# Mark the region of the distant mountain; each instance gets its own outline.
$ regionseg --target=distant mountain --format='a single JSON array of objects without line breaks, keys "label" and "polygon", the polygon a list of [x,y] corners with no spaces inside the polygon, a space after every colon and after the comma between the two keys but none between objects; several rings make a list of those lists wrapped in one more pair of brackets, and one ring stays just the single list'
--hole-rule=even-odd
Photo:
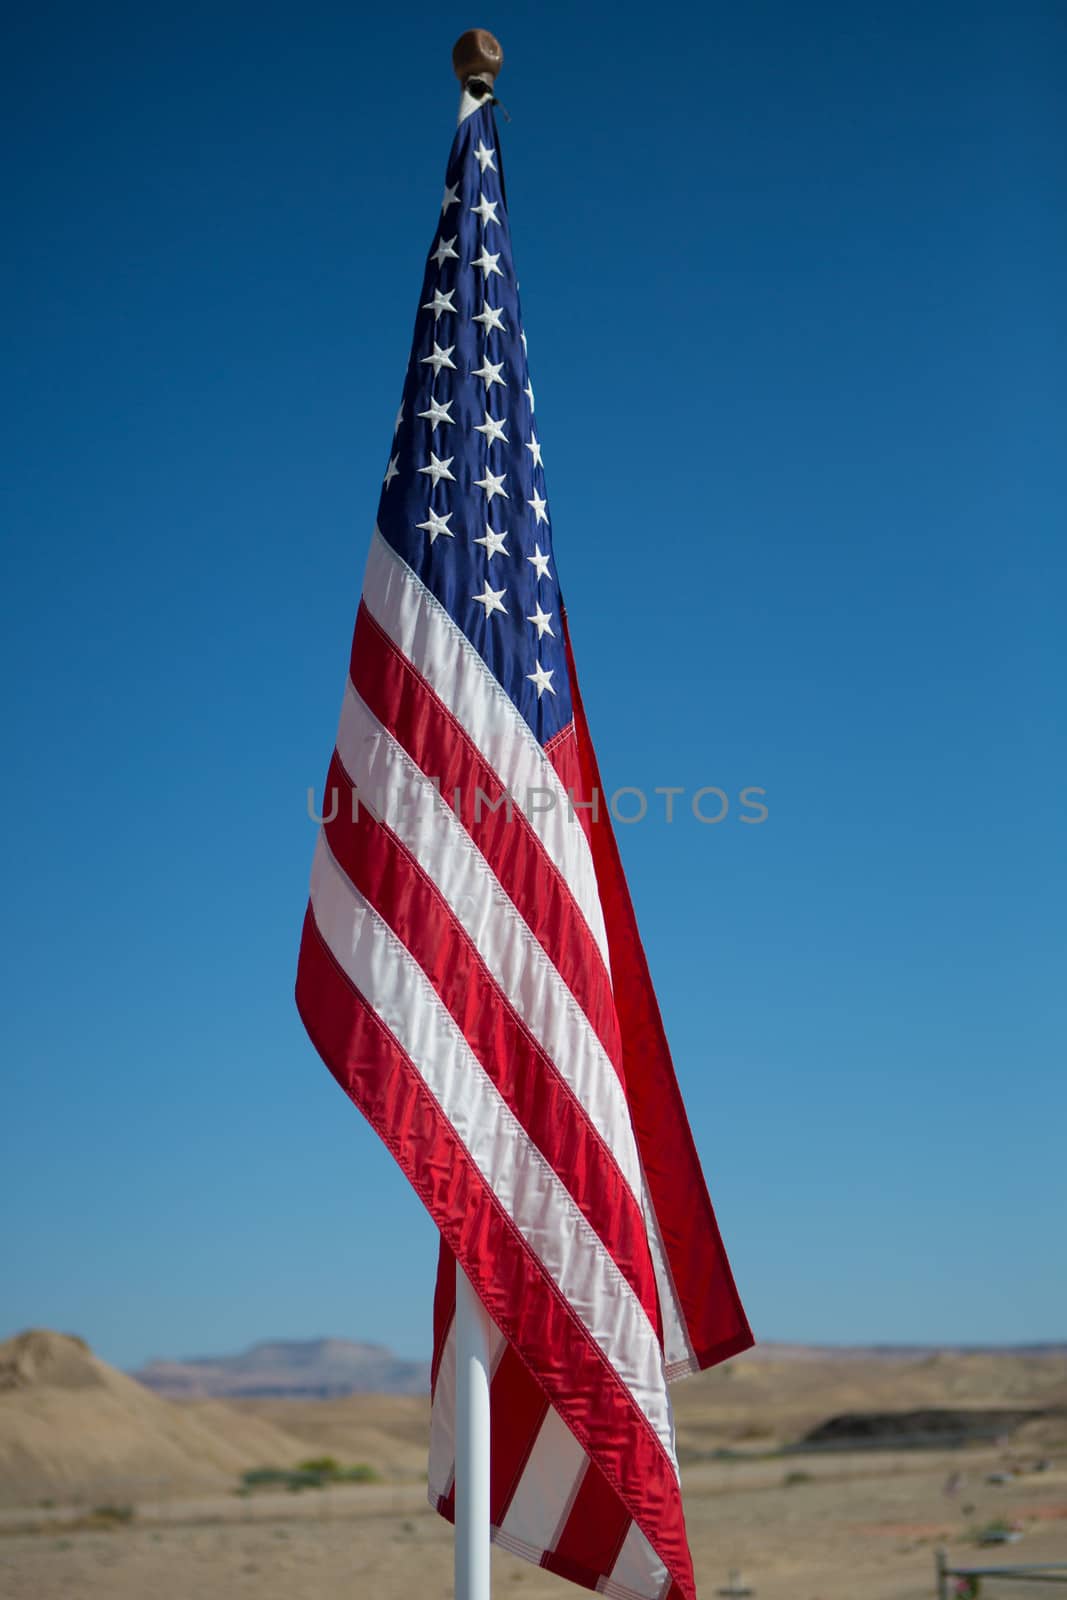
[{"label": "distant mountain", "polygon": [[[429,1362],[403,1360],[381,1345],[325,1337],[317,1340],[263,1341],[235,1355],[153,1360],[129,1375],[159,1395],[174,1399],[219,1398],[331,1398],[354,1394],[426,1395],[429,1390]],[[802,1364],[929,1363],[957,1356],[996,1356],[1043,1357],[1067,1352],[1067,1346],[1052,1343],[1014,1346],[925,1346],[921,1345],[815,1346],[763,1341],[736,1361],[756,1365]]]},{"label": "distant mountain", "polygon": [[754,1361],[789,1362],[820,1362],[833,1361],[856,1362],[884,1361],[894,1363],[931,1360],[943,1357],[968,1356],[1005,1356],[1042,1358],[1067,1354],[1067,1342],[1053,1341],[1013,1344],[937,1344],[808,1345],[760,1340],[755,1347],[739,1358],[749,1363]]},{"label": "distant mountain", "polygon": [[329,1338],[301,1341],[264,1341],[234,1355],[152,1360],[131,1376],[156,1393],[172,1399],[195,1398],[283,1397],[328,1398],[357,1393],[429,1394],[429,1363],[401,1359],[383,1346]]},{"label": "distant mountain", "polygon": [[34,1328],[0,1344],[0,1507],[36,1505],[42,1501],[118,1503],[137,1496],[231,1491],[244,1471],[272,1462],[294,1463],[315,1453],[314,1443],[242,1408],[232,1411],[215,1402],[177,1408],[95,1357],[82,1338]]}]

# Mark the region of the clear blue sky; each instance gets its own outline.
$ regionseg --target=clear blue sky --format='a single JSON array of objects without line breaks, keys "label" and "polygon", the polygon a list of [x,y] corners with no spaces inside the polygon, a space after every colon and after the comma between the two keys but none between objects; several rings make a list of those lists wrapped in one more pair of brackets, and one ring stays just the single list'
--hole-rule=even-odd
[{"label": "clear blue sky", "polygon": [[3,186],[3,875],[2,1334],[35,1323],[81,1332],[111,1361],[229,1349],[260,1336],[349,1335],[427,1353],[435,1238],[419,1204],[305,1040],[291,996],[314,834],[304,808],[332,747],[354,610],[455,115],[449,47],[466,25],[492,26],[505,44],[502,141],[556,541],[590,716],[609,785],[764,786],[771,815],[762,827],[651,822],[623,830],[622,846],[692,1122],[756,1334],[802,1340],[1030,1340],[1066,1334],[1065,1217],[1064,441],[1067,436],[1067,23],[1057,5],[747,5],[489,5],[105,4],[24,8],[9,20],[2,115],[11,136]]}]

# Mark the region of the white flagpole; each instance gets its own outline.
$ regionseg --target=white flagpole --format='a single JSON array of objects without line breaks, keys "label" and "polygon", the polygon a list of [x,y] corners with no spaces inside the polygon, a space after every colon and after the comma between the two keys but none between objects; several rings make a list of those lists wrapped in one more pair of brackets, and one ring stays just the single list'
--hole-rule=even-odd
[{"label": "white flagpole", "polygon": [[456,1263],[456,1445],[455,1478],[454,1600],[490,1600],[490,1345],[488,1316],[462,1268]]},{"label": "white flagpole", "polygon": [[[455,1330],[456,1388],[454,1600],[490,1600],[490,1321],[478,1297],[457,1261]],[[462,35],[452,50],[453,67],[462,87],[459,117],[460,123],[490,96],[504,57],[498,41],[486,30],[474,29]]]}]

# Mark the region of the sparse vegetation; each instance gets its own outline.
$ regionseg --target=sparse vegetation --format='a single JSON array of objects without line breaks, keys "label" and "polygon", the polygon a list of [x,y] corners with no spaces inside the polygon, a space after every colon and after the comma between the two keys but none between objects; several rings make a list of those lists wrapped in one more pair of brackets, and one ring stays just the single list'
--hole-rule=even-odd
[{"label": "sparse vegetation", "polygon": [[294,1468],[263,1467],[249,1470],[243,1474],[238,1494],[247,1495],[257,1490],[273,1488],[284,1488],[292,1492],[325,1487],[336,1484],[353,1483],[373,1484],[383,1482],[381,1475],[370,1465],[361,1463],[345,1466],[332,1457],[324,1456],[299,1463]]},{"label": "sparse vegetation", "polygon": [[128,1524],[132,1521],[135,1515],[135,1510],[132,1505],[125,1505],[104,1504],[93,1508],[90,1514],[90,1521],[97,1526],[116,1526]]},{"label": "sparse vegetation", "polygon": [[783,1487],[792,1487],[810,1483],[815,1480],[812,1474],[802,1470],[793,1470],[786,1473],[783,1479]]},{"label": "sparse vegetation", "polygon": [[1015,1542],[1021,1535],[1021,1529],[1018,1524],[1002,1518],[998,1518],[970,1531],[970,1538],[979,1545],[994,1545]]}]

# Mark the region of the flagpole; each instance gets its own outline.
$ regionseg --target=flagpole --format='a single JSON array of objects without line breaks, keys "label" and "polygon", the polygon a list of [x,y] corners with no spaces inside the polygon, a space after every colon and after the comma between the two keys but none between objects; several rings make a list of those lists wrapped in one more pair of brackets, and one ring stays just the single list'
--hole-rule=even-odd
[{"label": "flagpole", "polygon": [[[462,1268],[457,1261],[455,1330],[456,1386],[454,1600],[490,1600],[490,1324],[486,1311]],[[473,29],[463,34],[452,49],[453,68],[461,84],[460,123],[490,96],[504,57],[499,41],[484,29]]]},{"label": "flagpole", "polygon": [[456,1418],[454,1572],[454,1600],[490,1600],[490,1357],[489,1318],[458,1261],[456,1269]]}]

